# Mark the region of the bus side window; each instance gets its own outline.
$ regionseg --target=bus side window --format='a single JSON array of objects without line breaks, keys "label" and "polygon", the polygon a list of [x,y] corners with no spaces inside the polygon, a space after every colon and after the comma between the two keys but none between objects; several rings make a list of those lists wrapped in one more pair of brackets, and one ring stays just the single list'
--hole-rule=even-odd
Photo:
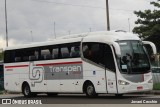
[{"label": "bus side window", "polygon": [[24,56],[23,59],[23,61],[29,61],[29,56]]},{"label": "bus side window", "polygon": [[33,56],[29,56],[29,61],[35,61],[37,59],[36,56],[32,55]]},{"label": "bus side window", "polygon": [[51,59],[51,54],[49,49],[43,49],[45,50],[41,50],[41,59],[43,60],[47,60]]},{"label": "bus side window", "polygon": [[70,56],[70,55],[68,47],[63,47],[62,46],[61,51],[62,58],[69,58]]},{"label": "bus side window", "polygon": [[21,57],[15,57],[15,62],[20,62],[21,61]]},{"label": "bus side window", "polygon": [[29,61],[35,61],[39,60],[39,52],[37,50],[33,49],[32,50],[28,50],[29,55],[28,53],[29,59]]},{"label": "bus side window", "polygon": [[100,50],[99,52],[99,44],[97,43],[87,43],[83,45],[83,52],[84,58],[89,59],[91,61],[96,62],[94,63],[99,63],[99,56],[100,58],[99,54]]},{"label": "bus side window", "polygon": [[58,59],[58,53],[59,49],[58,48],[54,48],[52,51],[52,59]]},{"label": "bus side window", "polygon": [[29,56],[31,56],[33,52],[31,52],[33,51],[29,49],[25,49],[22,51],[23,55],[23,61],[25,62],[30,60]]},{"label": "bus side window", "polygon": [[115,68],[114,58],[113,57],[113,53],[110,46],[109,45],[105,45],[104,50],[104,59],[105,67],[113,71],[117,70]]},{"label": "bus side window", "polygon": [[16,58],[15,54],[15,50],[10,50],[8,51],[9,50],[5,51],[5,60],[4,58],[5,62],[6,63],[15,62],[15,56]]},{"label": "bus side window", "polygon": [[89,48],[87,44],[83,44],[83,54],[84,58],[87,58],[88,54]]},{"label": "bus side window", "polygon": [[110,46],[106,44],[98,43],[84,43],[83,46],[83,54],[84,58],[85,58],[93,62],[103,66],[110,70],[115,71],[115,67],[114,62],[113,54]]},{"label": "bus side window", "polygon": [[36,58],[37,61],[39,58],[39,53],[40,52],[36,51],[35,50],[34,55]]},{"label": "bus side window", "polygon": [[81,57],[80,56],[80,47],[78,46],[74,46],[72,47],[71,48],[71,53],[70,54],[72,55],[69,55],[73,58]]}]

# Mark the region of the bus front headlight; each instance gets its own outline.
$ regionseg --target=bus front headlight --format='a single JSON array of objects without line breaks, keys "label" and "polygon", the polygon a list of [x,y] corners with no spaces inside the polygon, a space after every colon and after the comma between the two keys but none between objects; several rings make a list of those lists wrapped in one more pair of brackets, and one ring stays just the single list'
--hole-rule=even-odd
[{"label": "bus front headlight", "polygon": [[129,85],[129,83],[125,81],[121,80],[118,80],[119,85]]}]

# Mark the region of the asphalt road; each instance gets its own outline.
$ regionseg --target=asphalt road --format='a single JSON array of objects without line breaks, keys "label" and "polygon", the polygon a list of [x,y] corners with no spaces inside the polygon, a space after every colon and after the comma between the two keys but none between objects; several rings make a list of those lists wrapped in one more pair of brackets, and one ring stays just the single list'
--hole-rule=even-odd
[{"label": "asphalt road", "polygon": [[48,95],[42,94],[38,95],[37,97],[29,98],[24,98],[22,94],[9,94],[7,95],[0,95],[0,98],[7,98],[7,99],[9,98],[17,100],[41,100],[42,104],[133,104],[130,102],[135,101],[145,100],[149,101],[156,100],[160,105],[160,95],[142,94],[126,94],[122,97],[117,97],[113,95],[104,95],[104,94],[97,96],[99,97],[93,98],[87,98],[85,95],[81,94],[59,94],[58,96],[50,97],[46,96]]}]

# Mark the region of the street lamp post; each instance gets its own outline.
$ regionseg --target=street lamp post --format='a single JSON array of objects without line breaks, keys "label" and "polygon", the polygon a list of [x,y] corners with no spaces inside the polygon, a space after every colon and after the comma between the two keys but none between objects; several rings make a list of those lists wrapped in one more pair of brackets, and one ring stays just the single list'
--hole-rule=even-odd
[{"label": "street lamp post", "polygon": [[7,20],[7,9],[6,0],[5,1],[5,17],[6,29],[6,47],[8,47],[8,33]]},{"label": "street lamp post", "polygon": [[30,31],[31,35],[31,37],[32,43],[34,40],[33,39],[33,35],[32,31]]},{"label": "street lamp post", "polygon": [[56,25],[55,20],[54,23],[54,35],[56,40],[56,27],[55,29]]},{"label": "street lamp post", "polygon": [[130,33],[130,18],[128,18],[128,23],[129,31]]},{"label": "street lamp post", "polygon": [[106,0],[106,9],[107,21],[107,31],[110,31],[110,25],[109,12],[109,5],[108,0]]}]

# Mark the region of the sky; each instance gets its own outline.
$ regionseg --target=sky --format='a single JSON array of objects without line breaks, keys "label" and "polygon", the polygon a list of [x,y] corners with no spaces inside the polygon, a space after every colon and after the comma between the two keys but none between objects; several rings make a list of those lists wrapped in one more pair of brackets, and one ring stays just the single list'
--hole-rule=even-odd
[{"label": "sky", "polygon": [[[73,34],[88,32],[100,31],[104,31],[107,29],[106,14],[106,10],[105,8],[106,4],[106,0],[7,0],[7,12],[8,30],[9,46],[13,46],[32,43],[33,42],[42,42],[47,41],[51,39],[55,39],[55,34],[57,38],[58,37]],[[155,9],[151,4],[150,6],[150,1],[158,1],[156,0],[109,0],[110,23],[111,30],[120,30],[131,31],[136,25],[134,24],[137,18],[133,12],[141,10],[143,11],[147,9]],[[5,41],[6,34],[5,31],[5,0],[0,0],[0,48],[4,48],[6,44]],[[55,28],[55,33],[53,32]],[[130,25],[130,30],[129,28]]]}]

